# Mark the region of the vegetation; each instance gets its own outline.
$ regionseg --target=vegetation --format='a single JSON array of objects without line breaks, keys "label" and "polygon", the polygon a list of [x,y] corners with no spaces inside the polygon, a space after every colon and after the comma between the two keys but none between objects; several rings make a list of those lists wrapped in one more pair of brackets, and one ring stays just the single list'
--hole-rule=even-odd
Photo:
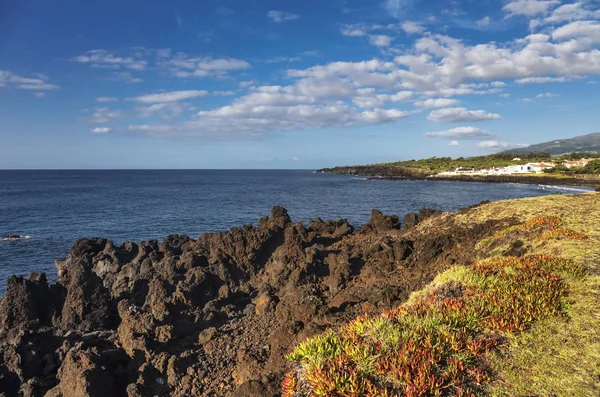
[{"label": "vegetation", "polygon": [[[440,172],[452,170],[459,168],[473,168],[477,170],[495,167],[503,167],[512,165],[523,164],[530,162],[551,161],[551,155],[547,153],[533,153],[516,155],[504,153],[499,153],[486,156],[482,156],[467,158],[462,158],[453,159],[449,157],[435,157],[427,159],[417,160],[412,160],[381,164],[387,166],[402,167],[413,168],[430,172]],[[513,161],[517,157],[522,161]]]},{"label": "vegetation", "polygon": [[304,389],[316,396],[393,396],[452,395],[469,396],[481,391],[481,384],[491,378],[481,359],[500,344],[502,334],[524,331],[534,321],[555,316],[565,316],[567,304],[567,284],[556,274],[560,271],[575,275],[581,270],[567,261],[546,256],[523,258],[496,258],[478,263],[462,270],[454,269],[455,278],[439,287],[419,301],[386,312],[380,317],[360,317],[337,332],[332,331],[308,340],[287,357],[301,365],[301,370],[288,375],[284,396],[293,397],[298,389]]},{"label": "vegetation", "polygon": [[[342,328],[307,340],[287,357],[294,365],[283,384],[284,396],[389,396],[454,395],[527,396],[535,395],[590,396],[600,393],[600,343],[598,306],[600,302],[600,229],[589,220],[600,216],[600,195],[591,194],[578,196],[558,196],[494,203],[480,207],[464,215],[451,215],[458,223],[467,223],[516,215],[528,220],[515,227],[507,228],[479,246],[492,257],[469,266],[455,267],[437,277],[432,284],[412,296],[407,304],[376,317],[362,316]],[[533,255],[519,258],[495,256],[518,240],[527,240]],[[427,221],[419,227],[427,228]]]},{"label": "vegetation", "polygon": [[573,167],[569,169],[565,166],[561,164],[555,167],[550,169],[544,170],[544,172],[552,174],[560,174],[575,175],[579,174],[588,175],[600,175],[600,160],[593,160],[583,167]]}]

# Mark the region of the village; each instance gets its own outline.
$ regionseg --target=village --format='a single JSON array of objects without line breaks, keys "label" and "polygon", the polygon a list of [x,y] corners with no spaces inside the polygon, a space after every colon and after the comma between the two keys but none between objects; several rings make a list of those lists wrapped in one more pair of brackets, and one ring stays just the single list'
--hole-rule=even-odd
[{"label": "village", "polygon": [[[527,174],[542,174],[546,170],[552,169],[560,165],[561,165],[569,169],[574,168],[584,167],[592,161],[597,160],[594,158],[583,159],[572,161],[566,160],[558,164],[554,162],[534,162],[503,167],[493,167],[486,169],[477,170],[473,168],[457,168],[453,171],[447,171],[439,173],[439,175],[504,175]],[[518,157],[511,160],[515,162],[521,162],[522,160]]]}]

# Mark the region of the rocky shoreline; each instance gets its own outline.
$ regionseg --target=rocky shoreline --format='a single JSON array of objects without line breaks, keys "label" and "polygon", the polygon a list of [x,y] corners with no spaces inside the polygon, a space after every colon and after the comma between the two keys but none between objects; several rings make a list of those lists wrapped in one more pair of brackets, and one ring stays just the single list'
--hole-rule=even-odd
[{"label": "rocky shoreline", "polygon": [[153,241],[116,245],[104,239],[77,240],[67,258],[57,261],[59,280],[51,285],[43,274],[9,278],[0,306],[0,395],[33,397],[128,396],[280,396],[280,383],[290,364],[283,357],[306,338],[350,320],[363,313],[376,313],[403,303],[412,292],[421,288],[450,266],[470,263],[478,257],[475,242],[517,222],[514,218],[482,222],[473,227],[456,222],[454,217],[425,209],[400,219],[374,210],[370,222],[358,230],[344,220],[334,221],[313,220],[306,224],[293,224],[284,207],[274,207],[271,216],[262,218],[259,224],[201,236],[196,240],[180,235],[169,236],[161,242]]},{"label": "rocky shoreline", "polygon": [[580,178],[575,177],[561,178],[543,175],[520,176],[516,175],[469,176],[468,175],[456,176],[446,176],[434,174],[429,174],[418,171],[412,170],[406,167],[397,167],[372,165],[374,166],[356,166],[327,168],[316,171],[322,173],[328,173],[342,175],[350,175],[361,176],[371,180],[413,180],[417,181],[430,180],[456,182],[502,183],[512,183],[542,185],[557,185],[566,186],[589,187],[600,189],[600,179]]}]

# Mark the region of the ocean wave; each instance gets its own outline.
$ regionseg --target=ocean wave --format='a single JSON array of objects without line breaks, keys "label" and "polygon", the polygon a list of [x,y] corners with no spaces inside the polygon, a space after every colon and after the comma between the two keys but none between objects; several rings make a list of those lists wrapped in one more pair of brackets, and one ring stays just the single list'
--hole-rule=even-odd
[{"label": "ocean wave", "polygon": [[0,238],[1,240],[6,241],[12,241],[19,240],[30,239],[33,237],[29,235],[7,235],[9,236],[4,236]]},{"label": "ocean wave", "polygon": [[539,185],[539,187],[543,189],[558,190],[564,191],[581,192],[583,193],[588,192],[593,192],[594,190],[593,189],[577,188],[565,186],[551,185]]}]

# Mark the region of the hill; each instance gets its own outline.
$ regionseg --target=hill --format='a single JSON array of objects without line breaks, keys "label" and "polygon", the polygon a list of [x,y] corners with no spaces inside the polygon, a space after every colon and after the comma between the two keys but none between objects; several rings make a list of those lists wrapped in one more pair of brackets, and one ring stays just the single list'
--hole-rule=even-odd
[{"label": "hill", "polygon": [[541,152],[549,153],[552,155],[559,155],[574,152],[600,152],[600,133],[594,133],[567,139],[554,140],[521,148],[508,150],[502,153],[520,154],[522,153]]}]

